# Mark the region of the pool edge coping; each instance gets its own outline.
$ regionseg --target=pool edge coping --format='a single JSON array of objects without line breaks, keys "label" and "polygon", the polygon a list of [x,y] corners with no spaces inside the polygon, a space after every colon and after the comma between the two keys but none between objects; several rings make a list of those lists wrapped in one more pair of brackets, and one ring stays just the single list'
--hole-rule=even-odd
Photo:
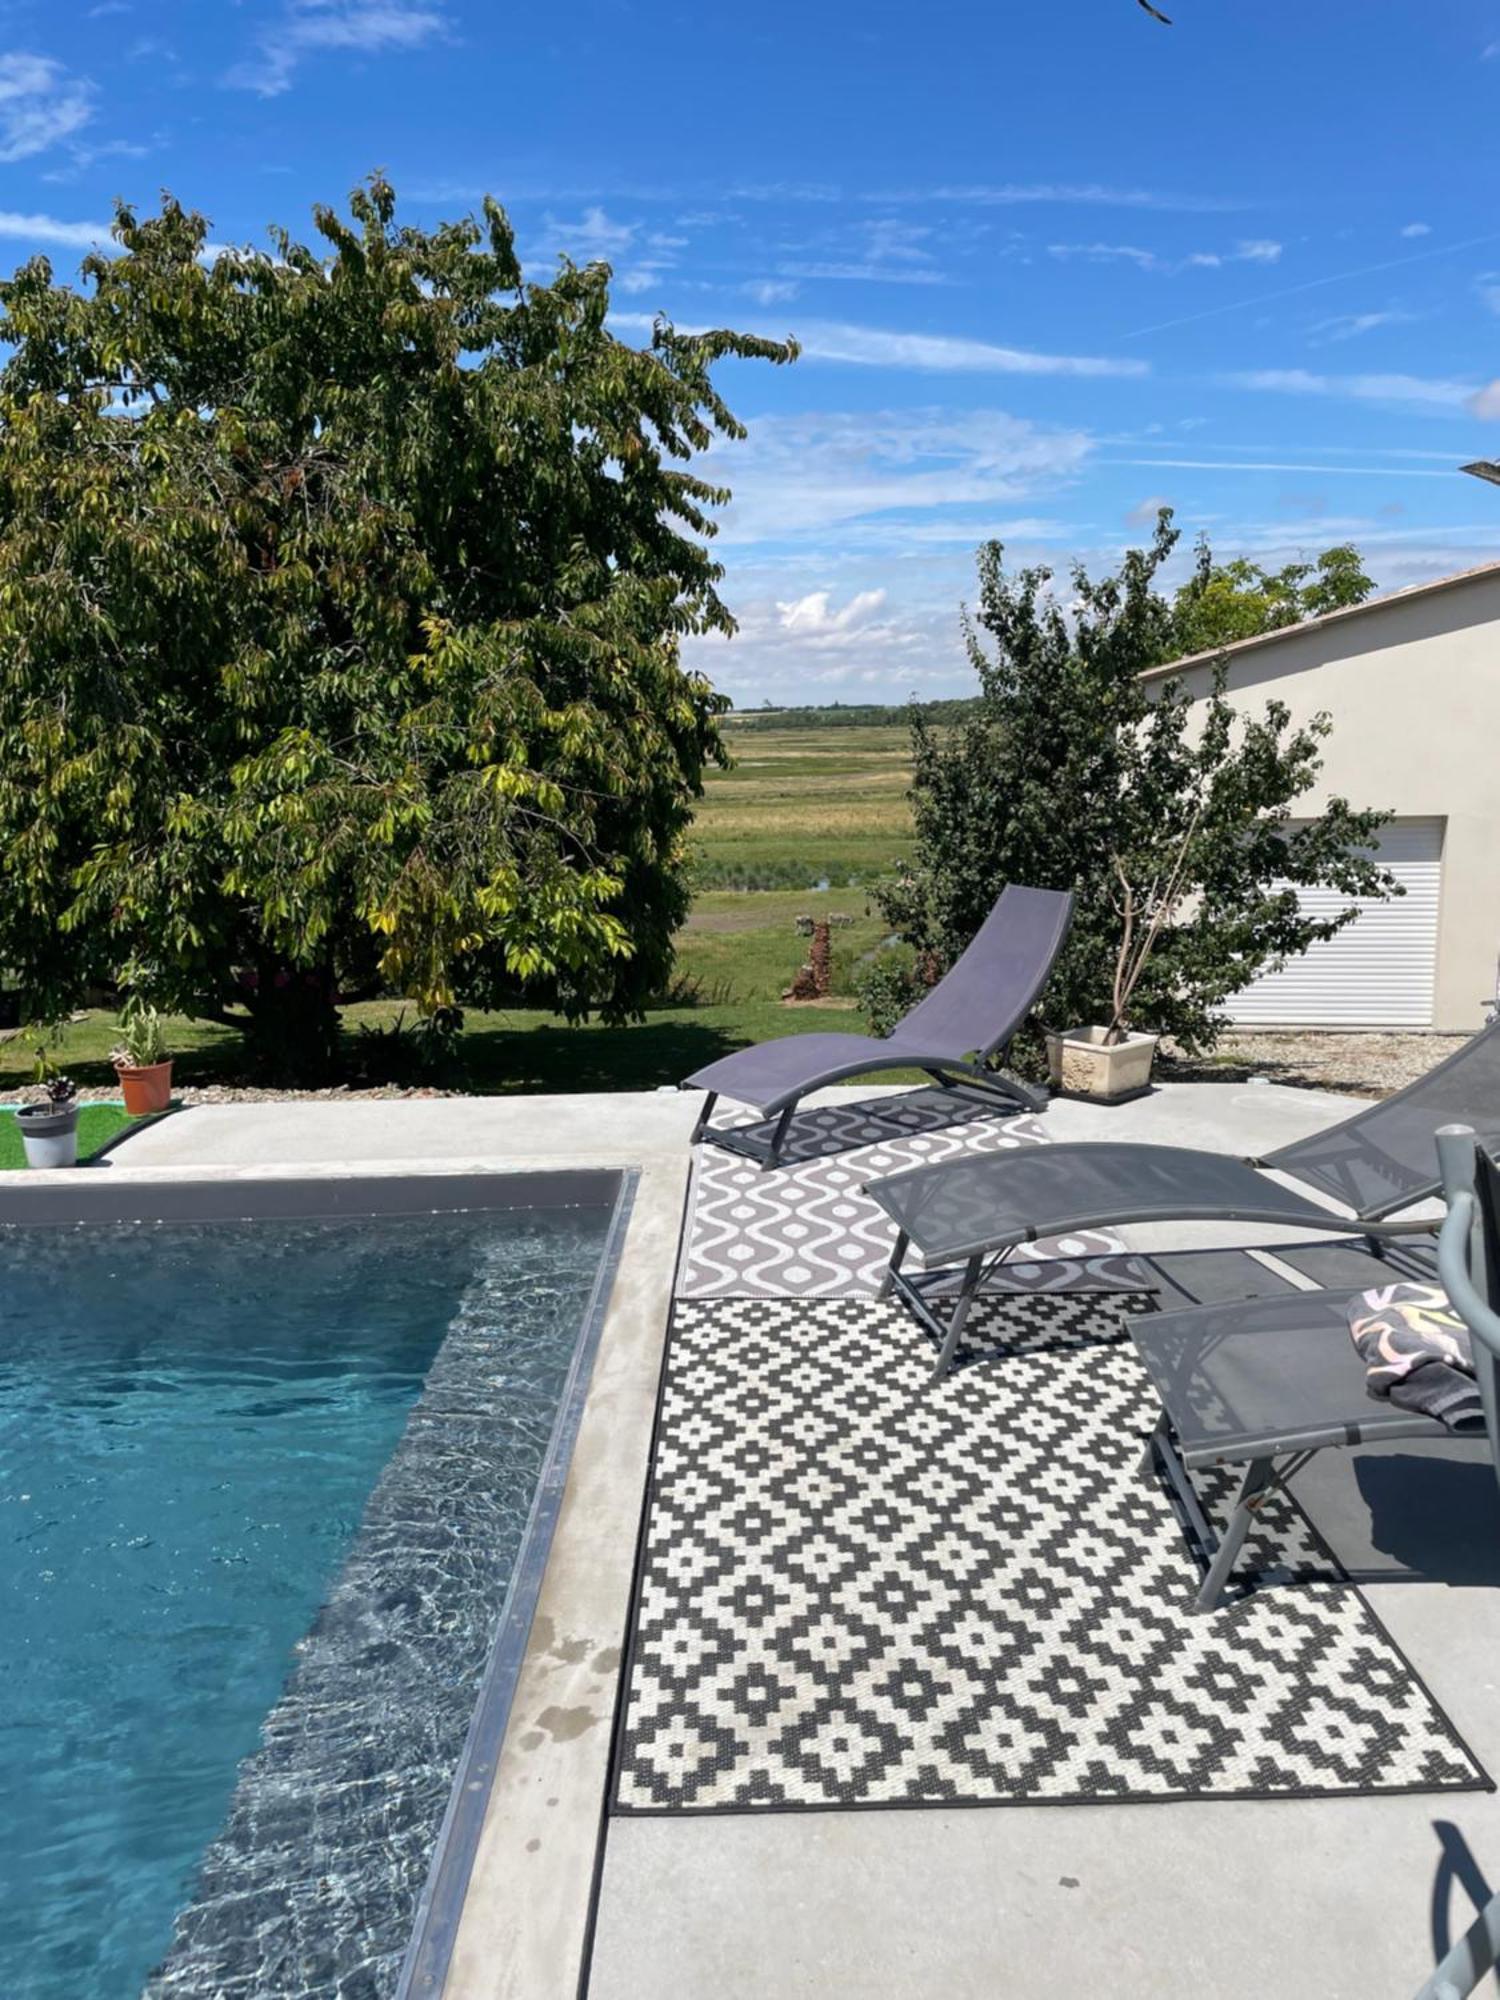
[{"label": "pool edge coping", "polygon": [[597,1357],[623,1257],[641,1169],[608,1169],[618,1183],[609,1222],[507,1591],[412,1925],[392,2000],[429,2000],[444,1994],[491,1797],[531,1640]]},{"label": "pool edge coping", "polygon": [[639,1158],[632,1208],[542,1584],[440,2000],[576,2000],[584,1968],[606,1828],[604,1810],[639,1525],[691,1157],[685,1145],[678,1153]]}]

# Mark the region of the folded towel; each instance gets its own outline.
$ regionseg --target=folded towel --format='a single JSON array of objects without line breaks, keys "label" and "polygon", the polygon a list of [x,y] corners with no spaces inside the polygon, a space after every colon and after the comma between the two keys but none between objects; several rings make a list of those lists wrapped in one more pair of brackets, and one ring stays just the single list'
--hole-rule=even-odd
[{"label": "folded towel", "polygon": [[1440,1287],[1414,1283],[1395,1283],[1363,1292],[1350,1301],[1347,1314],[1353,1341],[1365,1364],[1368,1392],[1374,1397],[1437,1420],[1456,1433],[1483,1429],[1483,1408],[1475,1373],[1469,1332]]}]

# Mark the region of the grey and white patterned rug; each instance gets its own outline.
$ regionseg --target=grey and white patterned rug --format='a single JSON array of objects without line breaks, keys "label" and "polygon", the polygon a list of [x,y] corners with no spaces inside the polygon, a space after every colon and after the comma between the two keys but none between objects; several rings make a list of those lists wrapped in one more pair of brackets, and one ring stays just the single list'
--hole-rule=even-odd
[{"label": "grey and white patterned rug", "polygon": [[[679,1298],[874,1295],[889,1256],[895,1232],[885,1212],[861,1193],[862,1183],[920,1164],[932,1164],[965,1154],[1047,1143],[1042,1120],[1030,1115],[1007,1116],[978,1111],[941,1089],[926,1089],[801,1111],[794,1121],[786,1165],[775,1171],[706,1143],[695,1149],[690,1206],[677,1282]],[[1084,1282],[1096,1289],[1142,1289],[1156,1282],[1113,1232],[1094,1230],[1045,1240],[1020,1252],[988,1288],[1010,1292],[1055,1289]],[[753,1114],[728,1112],[716,1123],[759,1128]]]},{"label": "grey and white patterned rug", "polygon": [[901,1309],[860,1299],[684,1301],[675,1309],[652,1476],[612,1803],[621,1812],[1298,1796],[1480,1788],[1489,1780],[1296,1506],[1277,1495],[1242,1560],[1239,1581],[1295,1578],[1296,1589],[1257,1588],[1205,1617],[1191,1611],[1197,1576],[1181,1526],[1159,1482],[1138,1468],[1155,1403],[1124,1328],[1145,1297],[1073,1296],[988,1300],[975,1308],[961,1366],[933,1387],[930,1344]]}]

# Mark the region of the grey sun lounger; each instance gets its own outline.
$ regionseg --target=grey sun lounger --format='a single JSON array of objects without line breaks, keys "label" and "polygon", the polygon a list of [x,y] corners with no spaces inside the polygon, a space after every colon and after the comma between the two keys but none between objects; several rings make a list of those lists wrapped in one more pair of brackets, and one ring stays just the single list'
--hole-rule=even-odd
[{"label": "grey sun lounger", "polygon": [[[1439,1126],[1455,1119],[1500,1131],[1500,1027],[1499,1023],[1482,1031],[1424,1077],[1330,1129],[1251,1159],[1162,1145],[1077,1142],[967,1157],[886,1177],[865,1188],[895,1224],[897,1236],[880,1295],[897,1294],[939,1343],[938,1375],[946,1371],[958,1346],[966,1314],[987,1271],[1035,1238],[1135,1222],[1216,1221],[1338,1229],[1372,1238],[1433,1230],[1432,1222],[1389,1219],[1439,1192],[1433,1137]],[[936,1290],[951,1290],[955,1265],[963,1269],[946,1327],[927,1299]],[[909,1249],[919,1252],[926,1269],[910,1274],[901,1267]],[[1321,1202],[1271,1176],[1284,1174],[1326,1198]]]},{"label": "grey sun lounger", "polygon": [[[938,984],[882,1039],[853,1034],[813,1033],[782,1037],[720,1058],[686,1078],[681,1087],[707,1091],[691,1142],[705,1140],[776,1168],[797,1103],[811,1090],[880,1069],[919,1069],[946,1087],[1007,1108],[1043,1109],[1045,1097],[1004,1074],[995,1066],[1042,991],[1071,922],[1074,897],[1067,893],[1013,885],[1006,887],[970,945]],[[742,1131],[711,1129],[709,1121],[720,1094],[778,1120],[769,1141]]]},{"label": "grey sun lounger", "polygon": [[[1453,1443],[1460,1436],[1439,1422],[1368,1396],[1363,1365],[1350,1338],[1345,1291],[1314,1291],[1277,1298],[1150,1315],[1133,1320],[1128,1329],[1162,1404],[1162,1414],[1148,1445],[1142,1471],[1161,1468],[1172,1488],[1207,1567],[1195,1607],[1206,1612],[1218,1607],[1253,1518],[1271,1489],[1287,1485],[1315,1454],[1325,1449],[1419,1438]],[[1438,1273],[1451,1302],[1470,1329],[1492,1457],[1500,1472],[1497,1390],[1500,1320],[1469,1274],[1469,1250],[1475,1228],[1493,1240],[1500,1173],[1467,1127],[1446,1127],[1437,1140],[1449,1210],[1438,1241]],[[1190,1476],[1197,1469],[1243,1467],[1232,1513],[1221,1537],[1207,1520]],[[1474,1259],[1493,1272],[1493,1256]]]}]

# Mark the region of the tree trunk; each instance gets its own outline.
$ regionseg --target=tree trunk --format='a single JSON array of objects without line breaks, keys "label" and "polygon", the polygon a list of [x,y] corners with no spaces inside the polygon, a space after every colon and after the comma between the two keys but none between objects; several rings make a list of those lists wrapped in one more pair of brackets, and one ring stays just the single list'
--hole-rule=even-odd
[{"label": "tree trunk", "polygon": [[292,969],[271,963],[259,967],[245,980],[244,999],[250,1016],[244,1030],[247,1067],[250,1079],[256,1085],[304,1088],[325,1088],[338,1080],[341,1066],[340,1019],[335,1002],[336,988],[331,969]]}]

